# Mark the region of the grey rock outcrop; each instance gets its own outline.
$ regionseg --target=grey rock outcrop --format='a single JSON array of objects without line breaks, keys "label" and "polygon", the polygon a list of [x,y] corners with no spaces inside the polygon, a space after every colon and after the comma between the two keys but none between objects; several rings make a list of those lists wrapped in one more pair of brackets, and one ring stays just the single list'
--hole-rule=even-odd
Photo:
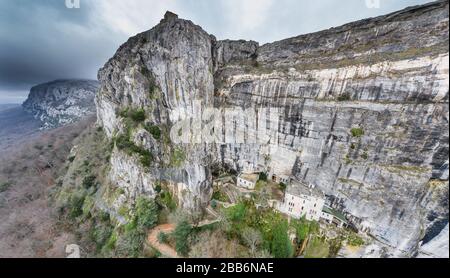
[{"label": "grey rock outcrop", "polygon": [[94,99],[99,87],[99,82],[92,80],[57,80],[55,81],[38,85],[32,88],[28,97],[23,106],[24,110],[32,114],[37,119],[41,121],[44,129],[57,127],[75,122],[88,115],[95,114],[96,109]]},{"label": "grey rock outcrop", "polygon": [[[328,195],[334,206],[347,211],[356,227],[373,235],[383,247],[384,256],[415,256],[423,250],[430,254],[430,246],[443,246],[441,233],[448,229],[448,163],[449,117],[448,96],[449,92],[448,31],[448,1],[440,1],[379,17],[360,21],[324,31],[260,46],[256,42],[234,41],[218,41],[199,27],[170,13],[155,28],[129,39],[99,72],[101,88],[96,100],[98,120],[110,138],[130,132],[129,121],[121,115],[124,109],[144,109],[146,122],[131,129],[131,138],[134,144],[151,152],[154,158],[149,172],[169,169],[177,179],[165,179],[183,208],[196,212],[206,206],[211,196],[211,169],[218,165],[239,170],[244,161],[263,166],[271,173],[281,176],[293,176],[305,183],[315,185]],[[203,128],[188,122],[178,130],[180,121],[200,115],[209,106],[219,110],[214,116],[223,124],[216,129],[218,143],[210,144],[195,140]],[[261,123],[256,116],[256,123],[248,123],[263,107],[275,111],[265,126],[266,144],[256,144],[251,140]],[[123,172],[132,173],[126,165],[137,159],[115,147],[116,159],[112,163],[113,178]],[[129,199],[149,191],[144,179],[136,177],[125,187],[130,188]],[[183,133],[187,129],[193,144],[176,144],[168,134]],[[156,141],[144,126],[159,126],[163,137]],[[224,108],[244,109],[233,117],[225,117]],[[232,143],[238,136],[244,141]],[[116,179],[119,185],[124,179]]]},{"label": "grey rock outcrop", "polygon": [[447,224],[445,228],[434,238],[430,241],[421,246],[419,250],[418,258],[449,258],[449,225]]}]

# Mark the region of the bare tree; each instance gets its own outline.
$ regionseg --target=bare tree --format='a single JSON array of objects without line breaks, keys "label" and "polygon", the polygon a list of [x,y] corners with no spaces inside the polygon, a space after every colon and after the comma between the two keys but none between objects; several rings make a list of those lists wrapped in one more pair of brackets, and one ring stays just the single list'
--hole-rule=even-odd
[{"label": "bare tree", "polygon": [[273,257],[270,253],[270,252],[265,249],[259,251],[257,251],[255,255],[253,255],[254,258],[258,258],[263,259],[273,258]]},{"label": "bare tree", "polygon": [[239,258],[243,257],[243,251],[244,247],[240,245],[236,239],[227,239],[226,234],[220,231],[208,231],[202,233],[197,241],[193,245],[189,254],[189,258]]},{"label": "bare tree", "polygon": [[252,256],[253,255],[255,255],[257,250],[259,246],[262,242],[262,237],[260,233],[260,232],[255,229],[251,228],[247,228],[243,230],[242,237],[246,245],[250,248]]}]

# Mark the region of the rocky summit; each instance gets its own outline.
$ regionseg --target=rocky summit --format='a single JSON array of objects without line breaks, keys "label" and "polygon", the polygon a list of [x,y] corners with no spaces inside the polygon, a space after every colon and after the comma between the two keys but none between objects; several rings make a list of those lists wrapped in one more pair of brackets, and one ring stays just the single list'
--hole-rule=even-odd
[{"label": "rocky summit", "polygon": [[[442,256],[448,249],[449,69],[449,50],[448,1],[439,1],[379,17],[359,21],[316,33],[308,34],[260,46],[257,42],[218,40],[193,23],[169,12],[157,26],[128,40],[99,72],[100,89],[96,99],[98,123],[116,143],[110,161],[109,178],[123,190],[113,203],[116,209],[134,202],[138,196],[155,197],[157,184],[164,180],[182,208],[193,213],[204,210],[209,204],[212,194],[212,172],[224,168],[240,172],[247,164],[256,165],[271,174],[270,178],[293,178],[323,191],[333,207],[349,213],[351,225],[377,239],[367,252],[366,256],[423,257]],[[62,123],[92,108],[81,108],[75,103],[88,101],[80,95],[94,96],[95,83],[82,83],[69,91],[66,81],[37,86],[24,106],[51,125]],[[210,122],[220,123],[208,128],[214,132],[214,140],[206,140],[203,132]],[[56,90],[44,105],[37,105],[34,100]],[[200,125],[190,120],[203,115]],[[70,102],[69,114],[60,112]],[[226,110],[239,111],[230,116]],[[68,97],[74,91],[84,93]],[[204,116],[207,109],[215,111]]]},{"label": "rocky summit", "polygon": [[68,124],[73,123],[91,114],[95,114],[96,109],[94,99],[100,84],[93,80],[57,80],[55,81],[38,85],[32,88],[28,98],[23,105],[24,110],[32,114],[37,119],[41,121],[44,129],[53,128]]}]

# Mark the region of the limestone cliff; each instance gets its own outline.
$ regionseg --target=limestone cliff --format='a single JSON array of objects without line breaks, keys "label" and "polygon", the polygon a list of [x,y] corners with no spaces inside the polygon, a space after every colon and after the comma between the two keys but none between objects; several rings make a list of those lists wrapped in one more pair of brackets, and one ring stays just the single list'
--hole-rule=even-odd
[{"label": "limestone cliff", "polygon": [[[211,173],[213,168],[225,166],[240,170],[245,161],[260,166],[276,176],[293,176],[307,184],[312,184],[323,190],[335,206],[349,213],[355,226],[373,235],[383,247],[382,256],[413,256],[422,251],[432,255],[431,246],[443,246],[442,241],[448,233],[448,93],[449,89],[448,34],[448,1],[440,1],[375,18],[359,21],[328,30],[260,46],[254,41],[218,41],[199,27],[168,12],[163,20],[154,28],[129,39],[98,73],[101,87],[96,99],[98,122],[109,136],[117,141],[111,161],[111,179],[126,191],[121,199],[131,203],[138,194],[152,195],[156,181],[164,180],[176,195],[181,206],[192,211],[200,211],[211,199]],[[213,143],[207,142],[201,132],[211,121],[215,122]],[[208,107],[217,109],[198,124],[189,119],[199,117]],[[191,143],[179,144],[173,139],[178,136],[187,139]],[[225,110],[230,108],[242,109],[230,117]],[[127,151],[126,146],[132,146],[133,152]]]},{"label": "limestone cliff", "polygon": [[31,89],[28,99],[24,102],[23,107],[27,112],[31,113],[34,117],[42,122],[44,128],[52,128],[76,122],[83,117],[91,114],[95,114],[95,104],[94,99],[100,84],[96,81],[90,80],[57,80],[55,81],[38,85]]}]

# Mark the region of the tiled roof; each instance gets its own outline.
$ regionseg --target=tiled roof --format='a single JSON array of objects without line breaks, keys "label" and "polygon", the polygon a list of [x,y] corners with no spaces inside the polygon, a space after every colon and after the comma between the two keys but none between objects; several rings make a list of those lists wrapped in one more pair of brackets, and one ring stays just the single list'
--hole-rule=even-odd
[{"label": "tiled roof", "polygon": [[342,221],[346,222],[346,218],[344,214],[341,212],[326,206],[324,206],[322,211],[326,213],[330,214],[339,219]]},{"label": "tiled roof", "polygon": [[287,193],[293,195],[297,196],[304,195],[312,196],[320,198],[325,198],[324,193],[319,190],[316,188],[311,188],[302,183],[298,181],[294,181],[288,186],[287,191]]},{"label": "tiled roof", "polygon": [[259,175],[257,174],[241,174],[239,177],[245,180],[250,181],[256,183],[258,181],[259,177]]}]

